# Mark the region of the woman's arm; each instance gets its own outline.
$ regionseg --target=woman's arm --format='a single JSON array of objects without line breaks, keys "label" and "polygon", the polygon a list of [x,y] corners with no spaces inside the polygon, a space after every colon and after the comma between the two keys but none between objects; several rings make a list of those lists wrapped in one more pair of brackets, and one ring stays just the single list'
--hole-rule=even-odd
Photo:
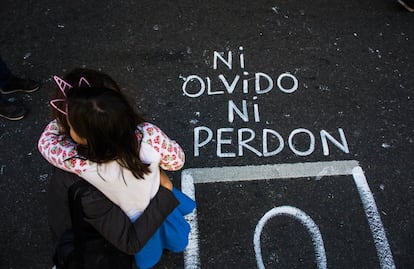
[{"label": "woman's arm", "polygon": [[114,204],[92,186],[89,191],[85,192],[82,201],[86,221],[92,225],[102,236],[116,247],[122,251],[129,254],[134,254],[140,251],[141,249],[153,235],[172,211],[177,207],[179,203],[171,191],[161,186],[155,197],[151,201],[143,213],[133,224],[130,220],[119,207]]}]

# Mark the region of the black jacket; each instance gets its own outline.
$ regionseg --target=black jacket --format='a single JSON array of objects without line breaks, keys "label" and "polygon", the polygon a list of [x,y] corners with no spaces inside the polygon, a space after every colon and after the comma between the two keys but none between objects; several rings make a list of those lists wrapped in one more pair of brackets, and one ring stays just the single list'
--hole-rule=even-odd
[{"label": "black jacket", "polygon": [[[118,206],[114,204],[95,188],[91,185],[88,190],[84,194],[82,198],[82,205],[85,217],[85,221],[92,225],[103,237],[120,250],[128,254],[134,254],[140,251],[141,249],[152,236],[170,213],[177,207],[178,203],[172,192],[165,188],[161,187],[141,216],[132,224],[130,220]],[[48,196],[48,209],[49,223],[55,243],[65,231],[71,228],[70,212],[68,202],[68,190],[71,185],[78,180],[83,180],[74,174],[55,168],[49,185]]]}]

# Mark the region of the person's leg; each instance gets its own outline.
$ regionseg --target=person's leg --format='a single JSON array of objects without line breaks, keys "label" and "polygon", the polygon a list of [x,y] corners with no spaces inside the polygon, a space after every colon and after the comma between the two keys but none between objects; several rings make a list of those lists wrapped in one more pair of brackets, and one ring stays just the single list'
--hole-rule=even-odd
[{"label": "person's leg", "polygon": [[[26,113],[26,112],[25,108],[21,105],[16,103],[11,100],[9,100],[5,99],[0,93],[0,117],[2,117],[11,120],[19,120],[23,118]],[[0,89],[1,89],[8,84],[13,77],[12,73],[4,62],[0,56]]]},{"label": "person's leg", "polygon": [[0,88],[3,88],[10,80],[13,76],[11,72],[8,68],[4,61],[2,59],[0,55]]},{"label": "person's leg", "polygon": [[17,92],[32,92],[38,90],[40,85],[36,82],[32,80],[18,78],[12,74],[6,64],[0,56],[0,116],[9,120],[19,120],[23,118],[27,112],[24,106],[15,99],[7,99],[2,96],[2,93],[7,94]]},{"label": "person's leg", "polygon": [[39,83],[35,81],[29,79],[25,79],[19,78],[13,75],[5,63],[0,56],[0,92],[4,94],[7,94],[17,92],[33,92],[39,89]]}]

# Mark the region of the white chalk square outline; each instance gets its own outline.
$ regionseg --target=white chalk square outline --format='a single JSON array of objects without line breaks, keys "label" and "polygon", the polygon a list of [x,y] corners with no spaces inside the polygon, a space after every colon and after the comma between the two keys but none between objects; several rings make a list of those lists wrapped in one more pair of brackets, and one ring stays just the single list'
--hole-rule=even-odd
[{"label": "white chalk square outline", "polygon": [[[182,191],[190,197],[195,200],[195,184],[237,181],[249,181],[269,179],[280,179],[310,177],[316,177],[321,180],[324,176],[331,176],[352,175],[360,197],[368,222],[373,238],[381,269],[396,268],[394,262],[392,254],[385,232],[374,198],[366,180],[364,173],[358,162],[354,160],[344,160],[342,161],[314,162],[283,164],[262,165],[250,166],[236,166],[205,168],[192,168],[183,170],[181,177],[181,185]],[[189,236],[189,243],[184,253],[184,261],[185,269],[196,269],[201,268],[199,256],[198,224],[197,217],[197,208],[192,213],[186,216],[186,220],[191,224],[191,230]]]}]

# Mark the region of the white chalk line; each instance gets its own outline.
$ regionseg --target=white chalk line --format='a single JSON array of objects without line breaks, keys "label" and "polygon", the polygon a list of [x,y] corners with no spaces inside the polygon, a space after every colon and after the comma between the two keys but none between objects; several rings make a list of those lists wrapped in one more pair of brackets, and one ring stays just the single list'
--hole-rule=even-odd
[{"label": "white chalk line", "polygon": [[336,161],[324,162],[302,163],[280,164],[249,166],[233,166],[223,167],[203,168],[187,169],[182,172],[182,175],[191,174],[195,184],[232,181],[248,181],[270,179],[297,178],[306,177],[321,177],[321,170],[325,176],[351,175],[353,167],[358,166],[358,162],[353,160],[349,160],[345,161]]},{"label": "white chalk line", "polygon": [[393,258],[392,254],[380,216],[374,198],[366,180],[365,176],[361,167],[357,166],[352,170],[352,174],[360,196],[363,206],[369,225],[374,241],[380,263],[380,267],[384,269],[392,269],[396,268]]},{"label": "white chalk line", "polygon": [[[186,222],[187,220],[191,227],[189,237],[189,242],[184,253],[184,265],[186,269],[194,269],[201,268],[199,257],[199,249],[197,212],[197,207],[193,212],[185,216]],[[181,187],[182,191],[195,201],[195,187],[192,175],[183,171],[181,182]]]},{"label": "white chalk line", "polygon": [[[391,250],[376,206],[374,198],[370,190],[363,172],[356,160],[346,160],[344,161],[316,162],[308,163],[281,164],[250,166],[236,166],[224,167],[202,168],[195,168],[183,170],[181,179],[182,191],[195,200],[195,184],[234,181],[246,181],[270,179],[276,179],[310,177],[314,177],[318,180],[325,176],[352,175],[362,202],[364,209],[372,234],[380,263],[381,269],[395,268]],[[189,240],[189,244],[184,254],[185,269],[192,269],[201,268],[199,256],[199,244],[198,237],[199,235],[197,217],[197,210],[187,216],[187,219],[191,226],[191,230]]]},{"label": "white chalk line", "polygon": [[268,220],[276,216],[286,215],[294,218],[298,220],[306,227],[310,234],[314,247],[316,259],[317,267],[319,269],[327,269],[327,263],[324,245],[323,241],[322,236],[317,226],[310,216],[309,217],[306,213],[295,207],[289,206],[279,206],[268,211],[259,221],[257,225],[254,233],[254,237],[253,241],[257,264],[259,269],[265,269],[262,257],[261,250],[261,246],[260,237],[264,226]]}]

